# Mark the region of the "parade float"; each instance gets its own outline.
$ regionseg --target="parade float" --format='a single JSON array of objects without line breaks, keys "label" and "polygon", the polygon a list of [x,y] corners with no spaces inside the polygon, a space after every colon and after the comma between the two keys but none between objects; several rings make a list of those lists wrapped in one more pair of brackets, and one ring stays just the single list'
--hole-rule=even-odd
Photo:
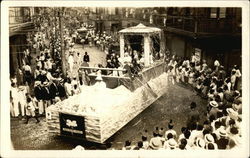
[{"label": "parade float", "polygon": [[[162,32],[160,29],[152,27],[147,27],[141,24],[137,25],[137,26],[124,29],[120,31],[120,56],[122,60],[124,57],[124,46],[125,44],[124,37],[128,36],[139,35],[143,36],[142,44],[144,56],[144,62],[145,66],[138,75],[132,78],[125,75],[123,76],[100,75],[94,70],[119,71],[126,71],[122,69],[117,69],[97,68],[83,67],[79,70],[88,71],[88,76],[90,79],[90,86],[85,85],[81,87],[81,93],[70,97],[47,108],[46,113],[46,119],[48,127],[48,131],[57,135],[61,135],[99,143],[103,143],[120,129],[124,126],[149,106],[165,93],[167,88],[167,75],[165,72],[165,65],[162,59],[150,63],[149,57],[153,45],[151,36],[158,36],[160,40],[162,37]],[[106,86],[99,86],[104,82]],[[161,47],[160,51],[164,51]],[[164,45],[162,42],[160,46]]]}]

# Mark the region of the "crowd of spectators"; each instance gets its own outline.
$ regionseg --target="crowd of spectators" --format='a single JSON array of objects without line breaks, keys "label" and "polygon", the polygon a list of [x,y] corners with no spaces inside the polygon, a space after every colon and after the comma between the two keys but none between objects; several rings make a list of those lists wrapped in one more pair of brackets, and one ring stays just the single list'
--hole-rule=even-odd
[{"label": "crowd of spectators", "polygon": [[203,114],[197,111],[196,105],[195,101],[190,103],[190,111],[187,116],[186,126],[184,126],[180,129],[181,133],[179,136],[174,129],[174,124],[173,120],[170,120],[166,128],[160,127],[156,127],[151,135],[147,130],[142,132],[141,140],[133,144],[128,139],[124,144],[123,150],[184,150],[193,149],[210,150],[225,149],[240,148],[242,141],[241,123],[242,121],[242,95],[240,83],[241,73],[237,65],[235,65],[231,71],[227,73],[217,59],[214,62],[214,67],[210,68],[204,59],[202,64],[195,60],[195,57],[191,57],[191,60],[186,60],[179,58],[174,55],[172,56],[167,52],[166,57],[168,80],[173,84],[185,85],[193,89],[193,91],[208,101],[207,110],[205,114],[206,120],[201,123],[201,118]]},{"label": "crowd of spectators", "polygon": [[[20,74],[11,78],[10,105],[10,112],[12,117],[17,117],[21,116],[22,119],[28,118],[26,122],[27,124],[30,117],[35,117],[39,123],[37,116],[43,116],[45,113],[47,107],[54,103],[66,98],[71,95],[78,93],[80,92],[79,85],[84,83],[76,81],[76,76],[68,77],[62,75],[62,68],[61,47],[60,32],[55,30],[59,29],[59,24],[54,23],[50,16],[42,16],[33,18],[36,28],[34,32],[29,32],[26,39],[29,46],[24,51],[23,65],[18,72]],[[64,27],[64,35],[63,37],[65,46],[69,55],[79,56],[79,52],[76,52],[72,49],[74,45],[71,34],[70,34],[68,29]],[[72,63],[79,62],[78,60],[74,58]],[[71,66],[69,63],[69,70],[73,70]]]}]

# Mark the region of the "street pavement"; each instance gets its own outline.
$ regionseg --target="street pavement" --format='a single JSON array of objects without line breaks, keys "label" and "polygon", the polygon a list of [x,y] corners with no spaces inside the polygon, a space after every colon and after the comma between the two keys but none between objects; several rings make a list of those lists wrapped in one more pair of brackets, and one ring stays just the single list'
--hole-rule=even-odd
[{"label": "street pavement", "polygon": [[[98,67],[98,64],[103,64],[101,65],[106,66],[106,54],[102,51],[96,47],[94,46],[90,47],[87,45],[84,46],[84,47],[80,44],[75,44],[73,48],[75,52],[74,57],[75,61],[81,61],[79,62],[75,62],[74,66],[73,67],[73,72],[70,72],[69,70],[68,63],[66,63],[67,73],[68,73],[70,77],[77,76],[80,65],[81,67],[83,63],[83,57],[86,51],[88,54],[90,59],[89,66],[90,67]],[[68,61],[69,52],[67,50],[66,53],[66,61]],[[79,57],[77,57],[77,53],[79,52]]]}]

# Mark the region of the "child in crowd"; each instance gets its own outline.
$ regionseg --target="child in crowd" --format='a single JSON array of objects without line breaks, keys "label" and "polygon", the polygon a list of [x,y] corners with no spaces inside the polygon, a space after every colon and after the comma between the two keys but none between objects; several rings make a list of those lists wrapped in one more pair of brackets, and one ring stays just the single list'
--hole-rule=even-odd
[{"label": "child in crowd", "polygon": [[26,113],[27,117],[26,124],[28,124],[29,119],[33,117],[37,120],[37,124],[38,123],[40,122],[35,112],[36,107],[35,107],[33,102],[31,98],[29,97],[27,97]]}]

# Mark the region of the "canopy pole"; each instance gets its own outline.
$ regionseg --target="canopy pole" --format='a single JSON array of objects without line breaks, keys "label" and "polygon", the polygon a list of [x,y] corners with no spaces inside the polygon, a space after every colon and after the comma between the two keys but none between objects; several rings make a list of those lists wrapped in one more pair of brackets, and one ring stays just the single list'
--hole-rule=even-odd
[{"label": "canopy pole", "polygon": [[144,61],[145,67],[149,66],[150,64],[149,57],[150,59],[150,36],[147,34],[145,34],[144,37]]},{"label": "canopy pole", "polygon": [[125,46],[124,38],[124,34],[121,33],[120,36],[120,57],[123,58],[124,56],[124,44]]}]

